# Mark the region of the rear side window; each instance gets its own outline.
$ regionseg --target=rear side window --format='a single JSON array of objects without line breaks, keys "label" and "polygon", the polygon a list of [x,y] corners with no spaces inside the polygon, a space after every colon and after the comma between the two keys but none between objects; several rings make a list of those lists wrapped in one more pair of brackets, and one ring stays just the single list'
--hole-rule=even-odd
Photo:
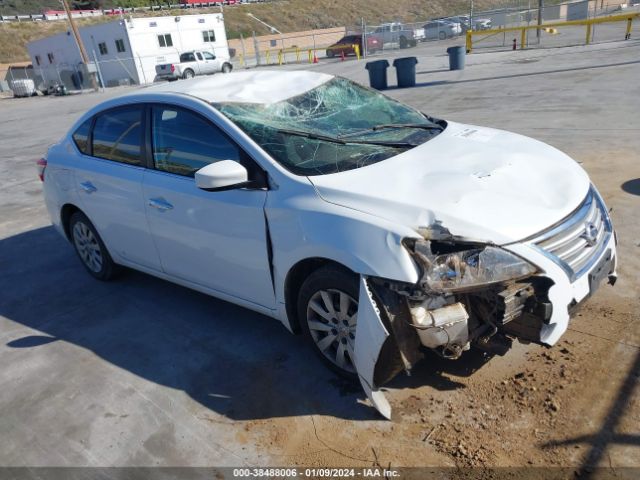
[{"label": "rear side window", "polygon": [[127,107],[108,111],[97,116],[93,131],[93,156],[131,165],[144,165],[141,154],[143,109],[136,107]]},{"label": "rear side window", "polygon": [[229,160],[240,161],[241,152],[238,146],[216,127],[197,114],[184,109],[173,107],[158,107],[153,108],[152,122],[154,167],[159,170],[186,176],[193,176],[196,171],[209,164],[222,160]]},{"label": "rear side window", "polygon": [[77,130],[72,135],[73,140],[77,147],[82,153],[86,155],[90,155],[90,151],[89,138],[91,126],[92,118],[90,118],[79,126]]}]

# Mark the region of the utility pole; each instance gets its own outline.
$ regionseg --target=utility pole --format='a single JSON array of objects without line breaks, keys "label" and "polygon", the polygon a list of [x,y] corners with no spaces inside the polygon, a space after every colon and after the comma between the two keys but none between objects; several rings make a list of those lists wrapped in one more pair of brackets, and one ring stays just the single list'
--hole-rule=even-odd
[{"label": "utility pole", "polygon": [[536,33],[538,41],[538,43],[541,35],[541,29],[539,28],[542,24],[542,20],[544,5],[544,0],[538,0],[538,15],[537,22],[538,28],[536,29]]},{"label": "utility pole", "polygon": [[473,0],[470,0],[470,4],[469,23],[468,28],[469,30],[473,30],[473,15],[474,7]]},{"label": "utility pole", "polygon": [[[87,53],[85,49],[76,24],[72,16],[70,8],[67,0],[61,0],[65,10],[70,26],[78,47],[83,63],[88,66],[90,62]],[[89,75],[92,85],[95,91],[98,91],[98,86],[93,75]]]}]

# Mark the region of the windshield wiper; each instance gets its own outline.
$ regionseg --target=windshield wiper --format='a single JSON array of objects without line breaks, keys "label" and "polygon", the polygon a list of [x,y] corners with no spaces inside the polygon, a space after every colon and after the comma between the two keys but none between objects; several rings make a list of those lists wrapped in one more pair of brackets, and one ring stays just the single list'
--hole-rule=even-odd
[{"label": "windshield wiper", "polygon": [[299,130],[279,129],[275,129],[280,133],[308,138],[313,140],[317,140],[344,145],[349,144],[360,144],[369,145],[386,146],[394,148],[410,148],[415,147],[418,145],[407,142],[396,142],[374,141],[359,140],[355,141],[349,140],[344,140],[339,137],[333,137]]},{"label": "windshield wiper", "polygon": [[410,128],[427,130],[436,131],[442,131],[445,129],[441,126],[436,124],[380,124],[367,129],[365,129],[354,132],[341,135],[337,138],[347,138],[361,135],[366,133],[378,131],[388,129],[399,129]]}]

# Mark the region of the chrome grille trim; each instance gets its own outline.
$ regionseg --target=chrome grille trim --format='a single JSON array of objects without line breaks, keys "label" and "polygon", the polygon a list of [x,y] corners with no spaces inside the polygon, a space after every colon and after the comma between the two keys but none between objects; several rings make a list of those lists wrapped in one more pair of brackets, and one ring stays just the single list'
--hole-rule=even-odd
[{"label": "chrome grille trim", "polygon": [[[568,217],[555,226],[531,239],[528,243],[563,268],[572,281],[583,275],[599,257],[608,243],[612,233],[612,226],[604,203],[595,188],[591,187],[586,198],[579,208]],[[587,229],[592,225],[593,238],[587,239]]]}]

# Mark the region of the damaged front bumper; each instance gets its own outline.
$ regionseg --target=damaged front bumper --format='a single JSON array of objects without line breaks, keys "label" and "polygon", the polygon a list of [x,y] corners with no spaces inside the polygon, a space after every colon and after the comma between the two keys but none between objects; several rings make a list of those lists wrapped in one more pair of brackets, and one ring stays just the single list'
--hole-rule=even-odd
[{"label": "damaged front bumper", "polygon": [[[536,267],[536,272],[528,276],[446,291],[430,290],[427,281],[414,285],[399,284],[370,277],[361,277],[354,363],[364,390],[372,403],[384,417],[390,418],[391,409],[379,387],[403,369],[408,373],[422,355],[423,346],[447,358],[457,358],[472,345],[493,353],[504,354],[510,347],[513,339],[553,346],[568,328],[571,311],[590,296],[606,280],[613,284],[616,278],[616,239],[606,207],[594,188],[585,201],[574,214],[550,229],[530,239],[500,247]],[[439,230],[436,243],[448,240]]]}]

